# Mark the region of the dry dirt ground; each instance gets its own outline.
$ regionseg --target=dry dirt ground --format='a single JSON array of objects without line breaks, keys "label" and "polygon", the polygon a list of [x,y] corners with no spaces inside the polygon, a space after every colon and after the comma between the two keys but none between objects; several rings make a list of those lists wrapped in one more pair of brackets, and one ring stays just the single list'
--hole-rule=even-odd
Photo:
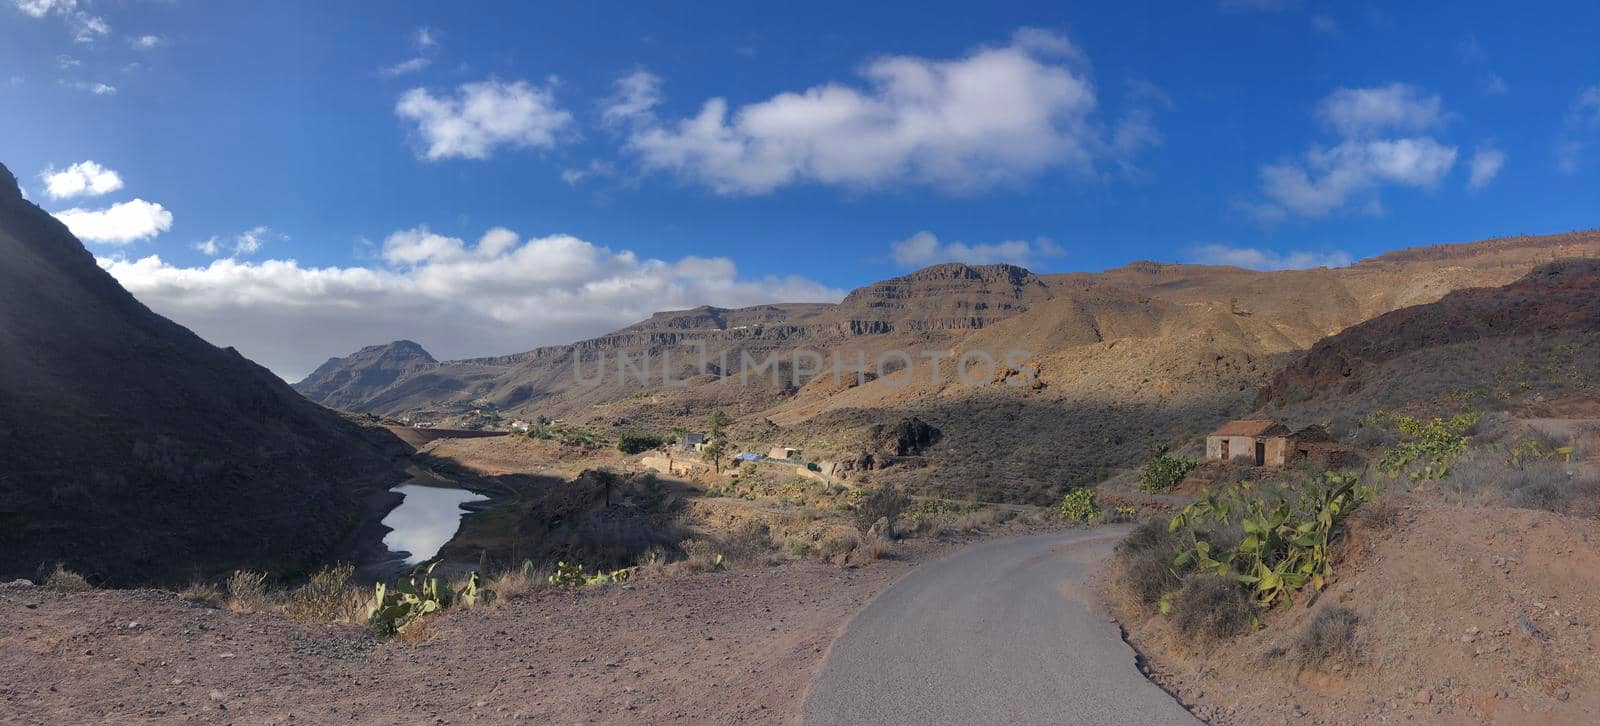
[{"label": "dry dirt ground", "polygon": [[898,557],[851,568],[803,560],[776,567],[654,579],[568,591],[546,591],[483,609],[447,613],[431,622],[421,643],[376,639],[358,627],[294,621],[276,615],[236,613],[189,604],[168,592],[147,590],[58,593],[36,587],[0,587],[0,673],[0,722],[452,723],[522,719],[538,723],[779,723],[795,721],[808,686],[833,640],[853,614],[917,563],[955,543],[902,544]]},{"label": "dry dirt ground", "polygon": [[1150,659],[1156,680],[1211,723],[1364,723],[1402,721],[1434,723],[1600,723],[1600,521],[1518,509],[1451,506],[1432,496],[1403,495],[1363,506],[1389,505],[1393,518],[1385,523],[1354,516],[1338,576],[1315,607],[1331,603],[1352,609],[1361,617],[1357,628],[1358,662],[1348,668],[1302,669],[1270,654],[1275,647],[1287,647],[1314,611],[1303,598],[1292,611],[1269,614],[1264,630],[1208,648],[1175,641],[1165,618],[1136,616],[1128,607],[1115,606],[1133,644]]}]

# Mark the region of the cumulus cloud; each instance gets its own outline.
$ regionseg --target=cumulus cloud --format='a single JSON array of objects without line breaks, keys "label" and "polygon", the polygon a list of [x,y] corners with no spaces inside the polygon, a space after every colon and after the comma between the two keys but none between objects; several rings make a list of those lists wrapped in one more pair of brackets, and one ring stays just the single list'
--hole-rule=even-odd
[{"label": "cumulus cloud", "polygon": [[151,34],[147,34],[131,39],[130,44],[135,48],[144,50],[153,49],[164,45],[165,41],[161,36]]},{"label": "cumulus cloud", "polygon": [[1064,250],[1052,240],[1042,237],[1033,241],[1015,240],[971,245],[960,242],[942,242],[930,231],[920,231],[911,237],[894,243],[891,247],[891,254],[896,263],[908,267],[919,267],[946,262],[958,262],[970,264],[1008,263],[1026,267],[1044,258],[1064,255]]},{"label": "cumulus cloud", "polygon": [[1505,163],[1506,157],[1504,152],[1492,146],[1480,146],[1475,149],[1470,164],[1470,175],[1468,186],[1470,190],[1478,190],[1487,186],[1497,175]]},{"label": "cumulus cloud", "polygon": [[647,259],[564,235],[525,239],[504,228],[490,229],[475,244],[420,228],[394,232],[381,245],[385,264],[372,267],[305,267],[292,260],[246,261],[222,258],[202,267],[178,267],[154,255],[140,259],[102,258],[99,263],[142,301],[217,344],[233,346],[292,381],[333,355],[344,355],[361,346],[401,338],[417,339],[438,357],[453,358],[507,353],[594,336],[642,320],[655,311],[705,305],[740,306],[782,301],[838,301],[844,292],[798,277],[741,278],[730,259],[688,257],[675,261]]},{"label": "cumulus cloud", "polygon": [[1581,168],[1586,148],[1600,132],[1600,84],[1582,90],[1573,101],[1564,119],[1563,128],[1556,145],[1557,168],[1566,173],[1574,173]]},{"label": "cumulus cloud", "polygon": [[1322,121],[1345,137],[1365,137],[1388,131],[1410,132],[1424,130],[1438,125],[1443,121],[1442,100],[1437,94],[1427,94],[1412,86],[1400,83],[1393,83],[1385,86],[1370,88],[1342,88],[1333,92],[1318,105],[1317,114]]},{"label": "cumulus cloud", "polygon": [[[1099,160],[1129,153],[1129,148],[1115,148],[1111,133],[1095,119],[1098,98],[1080,54],[1063,35],[1024,28],[1005,46],[980,48],[955,61],[893,55],[871,61],[860,71],[865,84],[828,83],[735,108],[722,98],[708,99],[694,117],[638,125],[626,144],[646,168],[670,171],[726,194],[762,194],[792,183],[818,183],[870,188],[899,184],[926,185],[957,192],[979,189],[1058,167],[1090,174]],[[656,84],[634,80],[651,93],[634,95],[642,103],[656,100]],[[1147,144],[1154,138],[1136,125],[1125,138]]]},{"label": "cumulus cloud", "polygon": [[1210,265],[1226,265],[1261,270],[1305,269],[1319,267],[1343,267],[1354,261],[1350,254],[1342,251],[1319,252],[1309,251],[1293,251],[1281,252],[1256,248],[1236,247],[1223,244],[1208,244],[1194,247],[1187,250],[1186,262]]},{"label": "cumulus cloud", "polygon": [[1421,131],[1444,123],[1442,103],[1438,95],[1427,95],[1413,87],[1397,83],[1373,88],[1336,90],[1317,105],[1316,117],[1344,140],[1332,145],[1315,144],[1297,157],[1263,165],[1260,172],[1263,200],[1243,202],[1241,208],[1264,223],[1281,220],[1291,215],[1322,217],[1353,206],[1376,212],[1382,209],[1379,191],[1387,185],[1431,189],[1453,169],[1459,150],[1428,135],[1392,136],[1396,133]]},{"label": "cumulus cloud", "polygon": [[572,115],[558,106],[550,89],[533,86],[525,81],[507,83],[496,80],[462,84],[454,95],[435,96],[424,88],[415,88],[401,96],[394,110],[400,118],[414,123],[425,145],[422,157],[429,160],[453,158],[487,159],[497,147],[530,148],[551,148],[557,143],[559,134],[572,124]]},{"label": "cumulus cloud", "polygon": [[97,196],[121,189],[124,185],[118,173],[91,160],[75,163],[63,170],[48,169],[40,175],[45,183],[47,195],[54,199],[63,199],[78,196]]},{"label": "cumulus cloud", "polygon": [[75,208],[53,213],[79,240],[117,245],[124,245],[153,237],[169,229],[172,223],[172,214],[161,205],[136,198],[130,201],[114,204],[107,208],[96,210]]}]

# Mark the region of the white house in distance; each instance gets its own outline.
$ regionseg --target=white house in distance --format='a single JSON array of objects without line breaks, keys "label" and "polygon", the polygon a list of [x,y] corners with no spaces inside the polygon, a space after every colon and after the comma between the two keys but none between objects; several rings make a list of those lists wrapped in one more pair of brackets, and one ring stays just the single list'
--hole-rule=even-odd
[{"label": "white house in distance", "polygon": [[767,456],[768,458],[775,459],[789,460],[798,457],[801,452],[796,448],[781,446],[776,446],[771,448]]},{"label": "white house in distance", "polygon": [[519,419],[513,421],[510,425],[511,430],[518,432],[525,433],[529,430],[531,426],[530,422]]}]

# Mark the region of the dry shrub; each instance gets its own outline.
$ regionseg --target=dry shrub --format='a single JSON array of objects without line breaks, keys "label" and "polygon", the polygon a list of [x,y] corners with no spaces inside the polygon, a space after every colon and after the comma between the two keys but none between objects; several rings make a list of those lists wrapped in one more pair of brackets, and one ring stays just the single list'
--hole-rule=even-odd
[{"label": "dry shrub", "polygon": [[892,537],[895,523],[910,503],[910,497],[901,491],[892,483],[887,483],[872,490],[858,506],[854,514],[854,521],[858,530],[864,535],[874,534],[872,529],[878,521],[885,520],[888,526],[883,534]]},{"label": "dry shrub", "polygon": [[893,544],[881,537],[876,537],[867,543],[862,555],[865,561],[870,562],[882,559],[893,559],[894,555],[894,549]]},{"label": "dry shrub", "polygon": [[45,578],[44,587],[60,592],[79,592],[93,589],[86,579],[76,572],[66,569],[63,564],[58,563],[53,571]]},{"label": "dry shrub", "polygon": [[1600,495],[1600,481],[1587,477],[1578,476],[1574,467],[1557,457],[1537,458],[1513,464],[1501,452],[1477,451],[1460,460],[1446,483],[1447,488],[1465,498],[1504,504],[1518,508],[1539,510],[1562,514],[1571,512]]},{"label": "dry shrub", "polygon": [[1179,632],[1188,637],[1204,641],[1221,640],[1248,632],[1252,626],[1253,607],[1238,584],[1229,578],[1215,575],[1191,575],[1184,580],[1182,586],[1172,598],[1171,616]]},{"label": "dry shrub", "polygon": [[1328,605],[1319,609],[1294,639],[1289,652],[1296,663],[1303,667],[1320,668],[1328,664],[1355,665],[1359,656],[1359,645],[1357,639],[1357,628],[1360,618],[1354,611],[1340,606]]},{"label": "dry shrub", "polygon": [[419,644],[430,639],[432,635],[433,617],[421,617],[394,633],[394,640],[411,645]]},{"label": "dry shrub", "polygon": [[1399,520],[1400,508],[1392,496],[1381,496],[1360,505],[1350,515],[1351,523],[1359,528],[1373,533],[1385,531],[1393,527]]},{"label": "dry shrub", "polygon": [[683,541],[681,547],[686,555],[685,559],[672,563],[665,568],[665,573],[669,575],[692,574],[712,571],[718,569],[718,559],[721,555],[714,544],[702,539],[695,538]]},{"label": "dry shrub", "polygon": [[354,571],[354,565],[342,563],[322,568],[304,584],[289,594],[285,612],[289,617],[305,620],[359,623],[365,621],[366,594],[347,587],[347,583]]},{"label": "dry shrub", "polygon": [[211,607],[218,608],[225,606],[225,597],[221,590],[213,583],[207,581],[197,580],[192,582],[178,593],[179,597],[186,601]]},{"label": "dry shrub", "polygon": [[833,561],[837,559],[842,562],[860,547],[860,540],[853,535],[846,534],[832,537],[824,541],[818,549],[818,556],[824,560]]},{"label": "dry shrub", "polygon": [[1178,546],[1177,535],[1158,519],[1150,519],[1138,526],[1118,545],[1117,556],[1118,564],[1117,583],[1133,600],[1146,607],[1154,607],[1165,593],[1173,591],[1183,584],[1172,565]]},{"label": "dry shrub", "polygon": [[227,608],[241,612],[249,612],[263,609],[268,603],[266,582],[267,578],[266,573],[244,570],[237,570],[227,580]]}]

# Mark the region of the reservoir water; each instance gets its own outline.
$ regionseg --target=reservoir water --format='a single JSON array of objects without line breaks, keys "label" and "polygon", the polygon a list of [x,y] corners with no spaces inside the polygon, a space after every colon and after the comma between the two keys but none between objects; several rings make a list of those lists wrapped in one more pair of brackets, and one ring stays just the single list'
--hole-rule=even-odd
[{"label": "reservoir water", "polygon": [[381,521],[392,530],[384,538],[384,543],[390,550],[407,552],[406,563],[413,564],[429,560],[456,534],[464,513],[461,504],[488,499],[467,490],[414,485],[403,485],[393,490],[404,495],[404,500]]}]

